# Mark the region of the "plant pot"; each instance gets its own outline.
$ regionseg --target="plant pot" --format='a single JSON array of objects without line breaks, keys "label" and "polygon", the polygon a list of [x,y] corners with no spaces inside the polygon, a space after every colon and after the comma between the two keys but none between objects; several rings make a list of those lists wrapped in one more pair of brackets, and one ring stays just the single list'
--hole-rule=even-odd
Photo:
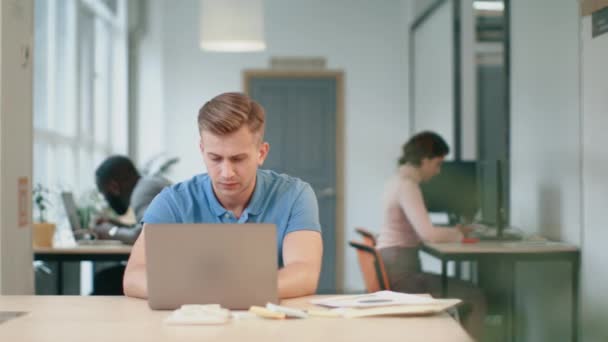
[{"label": "plant pot", "polygon": [[54,233],[55,233],[55,223],[40,222],[42,223],[34,223],[33,226],[32,242],[34,247],[52,247]]}]

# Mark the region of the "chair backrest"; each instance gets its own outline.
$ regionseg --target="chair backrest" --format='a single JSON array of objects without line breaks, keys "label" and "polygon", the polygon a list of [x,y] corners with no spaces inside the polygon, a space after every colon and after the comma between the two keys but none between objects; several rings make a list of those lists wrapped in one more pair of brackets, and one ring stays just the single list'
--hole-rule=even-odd
[{"label": "chair backrest", "polygon": [[384,290],[390,290],[390,287],[387,274],[384,265],[383,261],[380,255],[374,247],[360,242],[350,241],[349,245],[355,248],[357,253],[360,268],[363,276],[367,291],[368,293]]},{"label": "chair backrest", "polygon": [[371,233],[370,231],[366,229],[361,227],[358,227],[354,230],[359,234],[360,234],[363,240],[363,243],[369,246],[375,247],[377,242],[375,234]]}]

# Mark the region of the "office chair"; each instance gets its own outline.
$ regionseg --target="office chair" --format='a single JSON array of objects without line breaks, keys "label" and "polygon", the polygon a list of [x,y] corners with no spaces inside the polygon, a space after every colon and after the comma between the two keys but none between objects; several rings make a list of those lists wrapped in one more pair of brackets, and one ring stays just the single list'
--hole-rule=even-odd
[{"label": "office chair", "polygon": [[364,280],[366,287],[368,293],[376,292],[382,290],[390,290],[388,278],[381,255],[377,251],[373,246],[369,246],[365,243],[350,241],[349,245],[355,248],[357,253],[359,264]]},{"label": "office chair", "polygon": [[358,233],[362,236],[363,242],[365,244],[372,247],[375,247],[377,242],[376,235],[364,228],[360,227],[356,227],[355,230]]}]

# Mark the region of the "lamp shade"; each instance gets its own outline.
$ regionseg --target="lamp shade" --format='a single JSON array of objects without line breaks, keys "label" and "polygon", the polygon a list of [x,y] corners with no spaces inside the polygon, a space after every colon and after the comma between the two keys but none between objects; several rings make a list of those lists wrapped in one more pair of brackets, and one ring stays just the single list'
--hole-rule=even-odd
[{"label": "lamp shade", "polygon": [[265,49],[264,33],[263,0],[200,0],[200,45],[201,49],[211,51],[236,52],[242,52],[261,51]]}]

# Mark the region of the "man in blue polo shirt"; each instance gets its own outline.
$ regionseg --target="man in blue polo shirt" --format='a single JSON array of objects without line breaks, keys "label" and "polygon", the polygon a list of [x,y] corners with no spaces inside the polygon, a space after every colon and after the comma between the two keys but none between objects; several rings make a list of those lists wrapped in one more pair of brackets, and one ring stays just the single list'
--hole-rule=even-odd
[{"label": "man in blue polo shirt", "polygon": [[238,93],[225,93],[214,98],[201,108],[198,115],[200,139],[199,145],[208,173],[197,175],[189,180],[165,189],[152,201],[143,218],[144,229],[134,245],[125,271],[124,286],[125,296],[147,298],[146,269],[144,245],[145,223],[274,223],[277,228],[277,250],[280,269],[278,273],[278,290],[280,299],[313,294],[316,290],[321,267],[322,245],[317,200],[310,185],[296,178],[266,170],[258,169],[263,163],[269,151],[269,144],[264,142],[265,114],[262,107],[245,95]]}]

